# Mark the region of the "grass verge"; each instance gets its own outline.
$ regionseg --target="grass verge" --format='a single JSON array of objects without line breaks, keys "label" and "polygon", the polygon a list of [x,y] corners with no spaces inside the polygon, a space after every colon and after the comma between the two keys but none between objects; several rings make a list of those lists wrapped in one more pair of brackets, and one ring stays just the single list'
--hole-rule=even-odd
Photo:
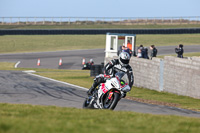
[{"label": "grass verge", "polygon": [[[156,91],[143,88],[141,88],[133,87],[130,93],[128,93],[127,98],[132,99],[137,101],[146,103],[163,105],[172,106],[193,110],[200,111],[200,100],[185,96],[179,96],[174,94],[163,92],[158,92]],[[86,70],[67,70],[47,69],[33,69],[32,70],[36,70],[37,72],[36,74],[47,77],[62,81],[81,86],[87,88],[91,87],[91,86],[93,82],[93,78],[90,77],[90,71]],[[13,68],[14,64],[12,63],[0,63],[0,70],[21,70],[21,71],[25,70],[29,70],[31,69],[25,68],[19,68],[15,69]]]},{"label": "grass verge", "polygon": [[0,132],[5,133],[23,133],[21,132],[36,133],[38,132],[43,133],[53,133],[57,132],[61,133],[65,132],[74,133],[86,133],[90,132],[101,133],[133,133],[131,132],[140,133],[147,133],[152,132],[156,133],[165,132],[170,132],[193,133],[197,133],[200,129],[200,119],[196,118],[192,118],[177,116],[172,116],[156,115],[136,113],[132,112],[101,110],[87,110],[71,108],[64,108],[52,106],[41,106],[9,104],[0,104],[0,118]]},{"label": "grass verge", "polygon": [[[0,53],[12,53],[27,52],[31,52],[52,51],[67,50],[86,49],[92,49],[105,48],[106,36],[104,35],[41,35],[15,35],[17,36],[10,35],[6,35],[4,36],[0,36]],[[179,35],[137,35],[137,40],[136,42],[138,47],[141,43],[142,44],[147,47],[148,47],[153,44],[157,46],[177,45],[181,43],[185,45],[200,45],[200,34],[183,34]]]}]

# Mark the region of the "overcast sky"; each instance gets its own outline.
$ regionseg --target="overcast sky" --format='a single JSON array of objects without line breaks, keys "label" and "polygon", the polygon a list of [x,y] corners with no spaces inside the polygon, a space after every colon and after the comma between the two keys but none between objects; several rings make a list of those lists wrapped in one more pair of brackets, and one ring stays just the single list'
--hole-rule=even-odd
[{"label": "overcast sky", "polygon": [[31,17],[88,17],[163,17],[196,16],[200,16],[200,0],[0,0],[0,17]]}]

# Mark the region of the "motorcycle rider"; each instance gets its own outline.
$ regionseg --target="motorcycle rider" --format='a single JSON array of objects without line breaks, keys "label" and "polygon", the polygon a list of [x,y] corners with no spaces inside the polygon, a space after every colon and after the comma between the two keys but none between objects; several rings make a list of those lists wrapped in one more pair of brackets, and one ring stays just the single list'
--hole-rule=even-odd
[{"label": "motorcycle rider", "polygon": [[[127,73],[129,80],[129,84],[130,88],[131,88],[134,82],[132,70],[131,66],[129,64],[130,59],[130,55],[126,52],[122,52],[119,56],[119,59],[114,59],[110,61],[110,62],[105,65],[104,70],[105,75],[101,74],[95,77],[94,82],[90,89],[89,89],[87,93],[88,95],[92,95],[92,93],[97,86],[101,83],[105,83],[107,79],[107,76],[106,75],[111,75],[109,76],[114,77],[117,72],[123,72]],[[123,90],[124,94],[123,95],[124,98],[126,96],[126,92],[131,91],[129,90]]]}]

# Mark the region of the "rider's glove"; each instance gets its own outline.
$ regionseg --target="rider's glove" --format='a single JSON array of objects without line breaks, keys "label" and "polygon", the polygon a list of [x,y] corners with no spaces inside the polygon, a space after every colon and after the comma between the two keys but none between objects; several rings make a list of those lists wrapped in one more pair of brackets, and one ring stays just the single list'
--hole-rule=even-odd
[{"label": "rider's glove", "polygon": [[109,75],[104,74],[104,79],[105,81],[110,78],[112,77]]}]

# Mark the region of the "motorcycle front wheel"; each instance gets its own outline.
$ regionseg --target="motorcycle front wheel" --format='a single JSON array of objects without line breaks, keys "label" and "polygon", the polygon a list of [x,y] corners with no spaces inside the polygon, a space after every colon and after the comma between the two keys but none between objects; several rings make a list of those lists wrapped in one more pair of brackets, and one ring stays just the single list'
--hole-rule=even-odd
[{"label": "motorcycle front wheel", "polygon": [[120,98],[120,94],[116,92],[113,92],[113,94],[111,98],[109,100],[108,96],[109,98],[109,93],[106,94],[103,99],[103,108],[106,109],[114,110],[114,109],[116,106]]}]

